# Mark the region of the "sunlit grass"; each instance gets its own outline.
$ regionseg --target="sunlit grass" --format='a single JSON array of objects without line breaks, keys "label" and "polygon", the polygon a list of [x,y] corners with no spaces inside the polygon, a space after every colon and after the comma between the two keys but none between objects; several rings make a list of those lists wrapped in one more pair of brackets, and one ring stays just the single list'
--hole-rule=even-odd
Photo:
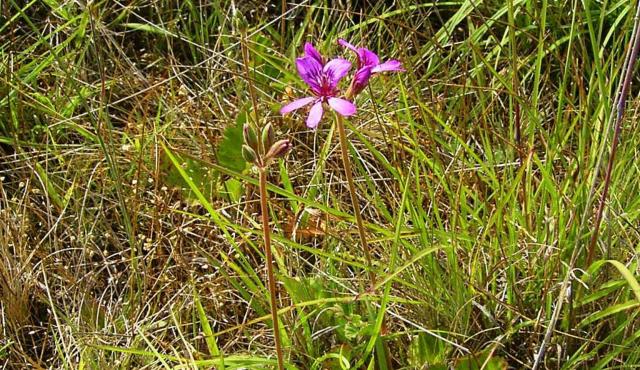
[{"label": "sunlit grass", "polygon": [[[532,367],[546,332],[550,333],[542,368],[604,368],[640,365],[637,266],[640,210],[637,81],[632,84],[592,263],[586,261],[613,136],[612,110],[632,32],[636,3],[620,1],[476,1],[369,3],[345,8],[329,1],[290,2],[283,15],[280,2],[236,1],[208,2],[162,0],[124,5],[118,2],[0,1],[0,352],[0,363],[7,368],[263,368],[276,366],[261,226],[258,173],[241,158],[242,125],[256,118],[274,124],[279,137],[292,139],[293,151],[268,168],[270,226],[280,299],[278,303],[287,368],[475,368]],[[352,57],[335,43],[340,36],[402,62],[408,72],[377,77],[357,99],[358,114],[345,122],[353,179],[372,256],[371,268],[362,251],[335,126],[328,119],[314,132],[304,127],[304,114],[281,117],[281,104],[301,95],[306,86],[295,74],[294,60],[305,41],[312,41],[325,55]],[[565,294],[556,325],[550,329],[553,312]],[[248,57],[243,58],[240,45],[246,28]],[[377,277],[372,291],[368,271]],[[567,275],[570,289],[561,294]]]}]

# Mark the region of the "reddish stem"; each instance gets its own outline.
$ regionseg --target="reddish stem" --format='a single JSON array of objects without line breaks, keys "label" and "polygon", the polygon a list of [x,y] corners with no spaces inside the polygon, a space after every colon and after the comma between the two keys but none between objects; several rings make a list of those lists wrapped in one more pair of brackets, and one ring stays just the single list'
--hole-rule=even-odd
[{"label": "reddish stem", "polygon": [[587,268],[590,265],[594,256],[596,243],[598,238],[602,217],[610,185],[612,171],[620,133],[622,121],[626,105],[626,101],[630,88],[633,72],[640,47],[640,35],[638,35],[638,28],[640,20],[640,3],[639,1],[635,19],[634,32],[635,38],[630,41],[632,47],[627,54],[625,75],[622,83],[620,89],[614,109],[616,109],[616,119],[610,154],[604,181],[604,188],[600,198],[595,220],[594,230],[589,243],[586,264]]},{"label": "reddish stem", "polygon": [[268,195],[266,187],[267,181],[266,169],[262,167],[259,168],[260,192],[260,201],[262,217],[262,221],[266,263],[268,279],[268,285],[270,297],[270,302],[274,333],[276,351],[279,369],[284,370],[284,363],[283,354],[278,321],[278,310],[276,298],[276,283],[274,273],[273,260],[271,246],[271,242],[268,209]]}]

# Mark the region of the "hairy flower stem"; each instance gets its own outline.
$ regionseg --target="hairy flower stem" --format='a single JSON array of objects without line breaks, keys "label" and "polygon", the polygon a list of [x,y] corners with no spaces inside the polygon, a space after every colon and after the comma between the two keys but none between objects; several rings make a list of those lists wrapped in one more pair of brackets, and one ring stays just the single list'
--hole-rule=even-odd
[{"label": "hairy flower stem", "polygon": [[268,285],[270,297],[270,309],[272,317],[274,331],[275,345],[279,370],[284,370],[284,363],[283,354],[278,321],[278,311],[276,299],[276,283],[275,279],[271,246],[271,241],[269,224],[268,205],[267,180],[266,168],[259,166],[259,173],[260,201],[262,217],[263,234],[265,251],[265,256],[268,279]]},{"label": "hairy flower stem", "polygon": [[370,249],[367,240],[359,203],[353,178],[349,156],[347,138],[343,118],[340,114],[336,114],[336,122],[338,130],[341,149],[341,153],[343,165],[346,177],[357,226],[360,238],[362,248],[364,252],[366,260],[370,282],[370,287],[372,290],[375,286],[375,275],[372,268],[372,261]]}]

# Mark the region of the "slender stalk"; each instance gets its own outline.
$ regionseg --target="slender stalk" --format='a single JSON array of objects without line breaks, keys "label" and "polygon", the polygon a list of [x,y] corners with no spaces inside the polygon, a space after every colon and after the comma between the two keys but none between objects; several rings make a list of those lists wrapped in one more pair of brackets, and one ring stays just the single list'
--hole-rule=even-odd
[{"label": "slender stalk", "polygon": [[[250,71],[249,66],[249,51],[248,47],[247,42],[246,30],[242,30],[241,37],[241,52],[243,60],[243,64],[244,72],[246,76],[249,94],[253,105],[253,116],[256,127],[260,127],[260,120],[257,99],[257,95],[256,91]],[[263,155],[269,148],[263,148],[260,141],[259,146],[258,154]]]},{"label": "slender stalk", "polygon": [[281,25],[280,23],[281,29],[281,33],[280,38],[281,44],[281,48],[284,52],[285,44],[285,34],[286,30],[285,25],[285,15],[287,8],[287,1],[285,0],[281,0]]},{"label": "slender stalk", "polygon": [[[279,370],[284,370],[284,361],[279,328],[278,314],[278,310],[276,298],[276,282],[274,272],[269,223],[268,206],[268,194],[266,188],[267,181],[266,168],[262,162],[258,167],[259,171],[260,185],[260,202],[262,218],[263,234],[268,281],[268,286],[270,298],[270,309],[272,317],[274,331],[275,345]],[[241,39],[241,50],[243,59],[244,71],[246,75],[249,89],[249,93],[253,104],[253,116],[256,127],[259,126],[257,95],[251,77],[249,69],[249,51],[247,45],[246,30],[242,30]],[[260,157],[264,156],[269,148],[266,148],[261,140],[257,140],[257,155]]]},{"label": "slender stalk", "polygon": [[[603,210],[609,187],[618,139],[627,96],[631,82],[633,67],[636,58],[640,49],[640,37],[638,33],[640,30],[640,1],[638,1],[634,22],[634,27],[630,43],[631,46],[626,56],[622,71],[624,78],[618,86],[618,92],[616,96],[613,109],[616,109],[616,120],[610,156],[605,177],[605,185],[596,214],[595,227],[588,248],[588,254],[585,267],[589,266],[593,257]],[[575,247],[570,260],[568,269],[562,284],[558,298],[544,337],[537,354],[534,359],[532,370],[537,370],[539,366],[543,363],[547,346],[550,342],[555,326],[557,322],[565,300],[568,295],[572,272],[582,248]],[[591,203],[590,199],[587,199],[587,206]],[[579,230],[582,231],[582,223]],[[597,171],[599,166],[595,166]]]},{"label": "slender stalk", "polygon": [[371,288],[372,290],[375,286],[375,275],[372,268],[372,259],[370,249],[366,238],[366,234],[362,218],[361,211],[358,199],[351,169],[351,165],[349,157],[347,137],[342,116],[336,113],[336,121],[338,130],[341,149],[341,155],[344,169],[347,180],[350,195],[362,248],[364,252],[367,264]]},{"label": "slender stalk", "polygon": [[[370,249],[366,237],[366,233],[363,222],[359,202],[357,195],[349,158],[348,143],[342,115],[335,114],[341,149],[341,155],[344,169],[347,181],[351,200],[362,247],[365,255],[370,283],[370,290],[374,291],[376,284],[376,277],[373,271],[372,264],[372,259]],[[383,340],[377,344],[383,346],[380,350],[382,363],[386,361],[388,368],[391,368],[390,358],[388,355],[388,346]],[[386,331],[386,321],[384,317],[384,306],[381,306],[382,311],[377,319],[376,319],[380,326],[380,331]],[[348,98],[352,97],[347,94]]]},{"label": "slender stalk", "polygon": [[260,193],[260,201],[262,217],[263,234],[265,251],[265,257],[267,270],[270,299],[271,312],[274,331],[275,345],[279,369],[284,370],[284,365],[283,354],[278,321],[278,311],[276,299],[276,287],[271,246],[271,241],[269,224],[268,205],[268,195],[266,187],[267,181],[266,169],[263,167],[259,167]]},{"label": "slender stalk", "polygon": [[638,53],[640,50],[640,35],[638,35],[640,24],[640,2],[638,2],[637,10],[634,22],[634,29],[633,34],[635,37],[630,40],[631,48],[629,49],[625,63],[626,67],[624,78],[619,90],[616,104],[613,106],[616,111],[616,119],[610,154],[605,175],[603,192],[602,192],[596,214],[594,230],[589,243],[586,265],[588,268],[593,258],[601,221],[610,185],[612,170],[620,134],[622,121],[626,104],[626,99],[629,92],[635,64]]}]

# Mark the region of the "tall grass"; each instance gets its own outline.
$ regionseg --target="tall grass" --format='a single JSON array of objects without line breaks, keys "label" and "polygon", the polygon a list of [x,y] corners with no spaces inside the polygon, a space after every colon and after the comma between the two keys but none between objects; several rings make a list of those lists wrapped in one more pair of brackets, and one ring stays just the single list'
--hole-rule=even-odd
[{"label": "tall grass", "polygon": [[[640,290],[636,257],[640,243],[640,172],[637,86],[632,83],[609,180],[604,181],[615,127],[610,119],[632,33],[636,3],[623,1],[471,1],[427,2],[233,1],[77,2],[57,0],[0,2],[0,363],[6,368],[273,368],[277,365],[263,251],[258,175],[241,157],[242,124],[259,118],[293,141],[294,149],[267,173],[272,238],[280,295],[278,312],[287,368],[531,368],[548,332],[541,368],[607,368],[640,366]],[[344,121],[357,196],[372,257],[371,270],[363,255],[334,127],[327,122],[314,132],[306,130],[302,115],[283,118],[276,111],[305,87],[295,74],[294,59],[308,40],[329,56],[344,52],[335,43],[338,36],[404,62],[407,73],[379,77],[358,98],[358,117]],[[598,201],[607,192],[598,234],[594,239]],[[554,321],[565,276],[570,284]],[[365,270],[377,276],[372,290]],[[247,57],[241,50],[245,26]],[[586,253],[593,238],[593,259]]]}]

